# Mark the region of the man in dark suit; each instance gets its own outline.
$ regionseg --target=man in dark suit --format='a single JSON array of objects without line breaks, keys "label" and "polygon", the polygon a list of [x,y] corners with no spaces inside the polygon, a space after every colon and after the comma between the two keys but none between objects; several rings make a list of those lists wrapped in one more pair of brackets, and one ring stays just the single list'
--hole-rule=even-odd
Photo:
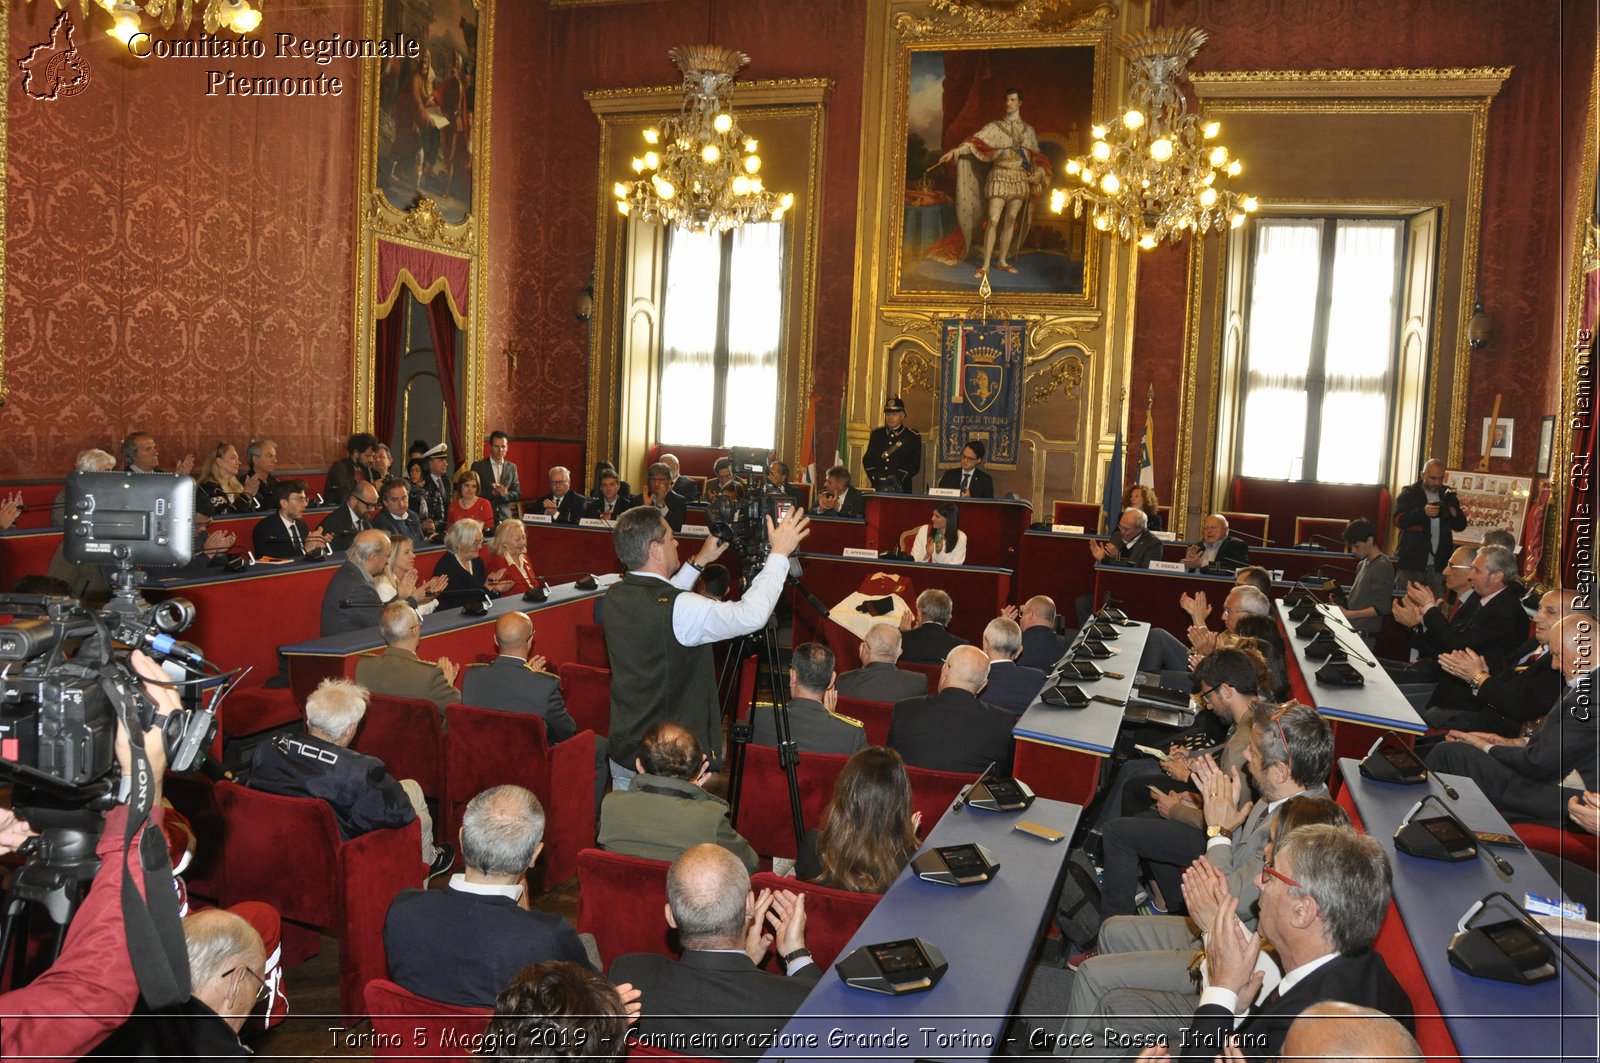
[{"label": "man in dark suit", "polygon": [[368,692],[356,683],[346,679],[324,679],[305,702],[306,733],[282,735],[256,746],[252,760],[251,787],[268,793],[321,799],[330,806],[343,838],[348,840],[373,831],[401,826],[420,818],[423,856],[436,873],[448,868],[454,857],[453,846],[434,843],[432,824],[420,786],[413,780],[396,781],[379,759],[348,749],[367,710]]},{"label": "man in dark suit", "polygon": [[777,490],[788,496],[796,506],[803,506],[803,495],[797,487],[789,482],[790,472],[788,464],[780,460],[775,460],[769,465],[767,493]]},{"label": "man in dark suit", "polygon": [[977,693],[986,685],[990,664],[983,651],[970,645],[953,648],[944,664],[937,695],[905,699],[895,705],[887,744],[899,750],[907,764],[936,770],[977,774],[993,763],[998,774],[1009,775],[1012,768],[1014,714],[978,700]]},{"label": "man in dark suit", "polygon": [[[947,627],[953,612],[953,603],[948,593],[937,589],[929,589],[919,594],[916,603],[915,617],[909,610],[902,618],[902,655],[905,660],[923,663],[942,663],[954,647],[970,645],[966,640],[950,633]],[[915,619],[917,626],[911,626]]]},{"label": "man in dark suit", "polygon": [[[807,643],[795,648],[789,673],[790,699],[788,710],[791,736],[800,752],[853,754],[867,745],[863,726],[859,721],[833,712],[839,695],[835,687],[834,656],[827,646],[817,643]],[[775,710],[769,707],[757,707],[752,711],[753,741],[762,746],[775,747],[777,743]]]},{"label": "man in dark suit", "polygon": [[497,430],[492,432],[489,441],[489,456],[474,463],[471,469],[479,475],[481,494],[491,502],[497,523],[512,517],[512,504],[521,501],[519,476],[517,465],[505,459],[510,445],[506,432]]},{"label": "man in dark suit", "polygon": [[436,663],[420,659],[416,652],[420,642],[421,619],[409,602],[396,601],[386,604],[380,616],[379,628],[386,645],[383,655],[364,655],[356,662],[355,677],[357,682],[373,693],[432,701],[442,717],[448,704],[461,702],[461,693],[453,686],[459,668],[446,657],[441,656]]},{"label": "man in dark suit", "polygon": [[899,669],[895,666],[902,653],[902,634],[898,628],[886,623],[873,624],[861,642],[859,652],[862,667],[839,675],[834,684],[841,695],[862,700],[892,703],[907,698],[925,695],[928,688],[925,676],[918,672]]},{"label": "man in dark suit", "polygon": [[[1216,907],[1206,945],[1208,981],[1183,1042],[1183,1058],[1210,1060],[1221,1052],[1229,1035],[1237,1035],[1246,1060],[1278,1059],[1290,1025],[1303,1010],[1323,1000],[1333,1000],[1373,1007],[1411,1026],[1412,1002],[1372,946],[1392,895],[1389,862],[1379,841],[1343,827],[1320,824],[1299,828],[1278,841],[1272,858],[1260,875],[1259,937],[1247,933],[1228,897]],[[1237,1004],[1254,998],[1263,981],[1255,966],[1263,939],[1272,944],[1289,988],[1259,1005],[1246,1006],[1242,1021],[1235,1020]]]},{"label": "man in dark suit", "polygon": [[1005,617],[998,617],[985,627],[982,647],[990,662],[987,685],[982,690],[982,701],[1018,715],[1022,714],[1037,697],[1045,682],[1045,671],[1016,664],[1016,658],[1022,647],[1022,632],[1017,623]]},{"label": "man in dark suit", "polygon": [[684,498],[686,502],[697,502],[700,497],[700,489],[698,484],[691,478],[681,475],[681,463],[675,454],[665,453],[658,458],[661,463],[667,465],[670,472],[670,490]]},{"label": "man in dark suit", "polygon": [[812,509],[813,513],[833,516],[859,518],[864,516],[864,498],[861,492],[852,488],[850,472],[845,466],[839,465],[831,468],[826,472],[824,489],[818,493],[816,502]]},{"label": "man in dark suit", "polygon": [[307,505],[307,495],[304,480],[287,480],[280,483],[277,499],[277,517],[265,517],[256,523],[252,533],[253,550],[257,558],[288,560],[317,560],[329,554],[328,535],[322,530],[310,531],[302,517]]},{"label": "man in dark suit", "polygon": [[537,715],[545,721],[547,741],[553,745],[573,736],[577,731],[577,725],[564,706],[559,678],[545,669],[547,662],[544,657],[531,655],[535,630],[527,613],[514,611],[501,615],[495,627],[496,658],[488,664],[470,664],[462,675],[461,700],[466,704],[483,708]]},{"label": "man in dark suit", "polygon": [[1463,530],[1467,524],[1467,518],[1456,493],[1444,484],[1446,472],[1444,462],[1431,458],[1422,468],[1418,481],[1402,489],[1395,500],[1393,523],[1401,531],[1395,559],[1399,589],[1404,590],[1412,581],[1424,584],[1437,596],[1443,592],[1443,571],[1454,549],[1453,533]]},{"label": "man in dark suit", "polygon": [[1147,568],[1150,561],[1161,558],[1163,545],[1161,540],[1148,530],[1148,517],[1141,509],[1128,508],[1120,516],[1117,528],[1110,541],[1103,543],[1097,540],[1089,542],[1090,550],[1096,562]]},{"label": "man in dark suit", "polygon": [[336,505],[346,500],[354,490],[357,483],[369,482],[371,478],[370,469],[378,448],[378,440],[370,433],[354,433],[348,438],[346,446],[347,455],[330,466],[326,479],[323,495],[327,503]]},{"label": "man in dark suit", "polygon": [[652,507],[660,513],[674,533],[681,531],[687,515],[687,501],[680,495],[671,490],[672,479],[669,467],[657,461],[647,469],[646,492],[634,501],[636,506]]},{"label": "man in dark suit", "polygon": [[1018,665],[1048,672],[1063,655],[1071,639],[1065,640],[1055,633],[1057,611],[1053,599],[1044,595],[1037,595],[1025,602],[1015,617],[1021,628],[1021,651],[1017,659]]},{"label": "man in dark suit", "polygon": [[400,986],[424,998],[465,1007],[493,1008],[497,993],[528,963],[558,960],[589,966],[586,950],[571,926],[559,915],[519,907],[526,872],[532,869],[541,851],[546,816],[536,796],[522,787],[502,784],[474,796],[464,812],[459,840],[466,870],[454,876],[443,890],[407,889],[392,900],[382,932],[390,976]]},{"label": "man in dark suit", "polygon": [[1551,641],[1552,658],[1567,683],[1562,695],[1529,739],[1506,739],[1492,733],[1453,731],[1425,757],[1430,770],[1470,776],[1494,806],[1517,819],[1527,819],[1559,827],[1566,825],[1567,802],[1581,791],[1561,785],[1573,769],[1578,772],[1587,791],[1600,790],[1600,715],[1594,704],[1596,675],[1595,618],[1583,613],[1568,614]]},{"label": "man in dark suit", "polygon": [[1191,571],[1218,569],[1231,573],[1249,564],[1249,546],[1241,539],[1230,535],[1228,520],[1220,514],[1212,514],[1203,519],[1201,541],[1189,546],[1183,560],[1185,567]]},{"label": "man in dark suit", "polygon": [[[660,1038],[711,1036],[726,1045],[750,1046],[747,1052],[728,1050],[732,1059],[756,1059],[805,999],[822,974],[804,945],[805,913],[799,897],[787,890],[775,891],[759,903],[749,887],[749,875],[737,857],[717,845],[701,844],[688,849],[673,864],[667,876],[667,919],[678,931],[684,951],[679,960],[655,953],[634,953],[616,959],[609,972],[612,983],[630,983],[648,1002],[632,1035],[649,1044]],[[771,946],[785,965],[787,976],[765,972],[758,968],[768,949],[761,930],[769,920],[774,923]]]},{"label": "man in dark suit", "polygon": [[[386,533],[375,528],[357,534],[347,550],[344,563],[336,570],[327,587],[322,601],[320,631],[322,637],[378,627],[384,604],[374,584],[374,577],[384,570],[389,554],[390,541]],[[405,601],[414,606],[417,600],[410,593],[416,588],[403,586],[399,589],[406,594]]]},{"label": "man in dark suit", "polygon": [[1483,656],[1491,671],[1503,667],[1512,652],[1527,638],[1528,619],[1521,605],[1522,587],[1517,581],[1516,559],[1504,547],[1485,547],[1477,551],[1465,575],[1471,598],[1448,613],[1427,587],[1414,582],[1405,599],[1394,606],[1394,618],[1413,629],[1413,647],[1431,659],[1390,670],[1419,709],[1437,697],[1438,684],[1450,688],[1465,685],[1462,679],[1439,671],[1432,657],[1468,648]]},{"label": "man in dark suit", "polygon": [[410,539],[414,546],[426,545],[430,538],[424,531],[418,515],[409,509],[409,489],[405,481],[392,478],[383,485],[381,494],[382,506],[371,518],[373,527],[389,535],[397,535]]},{"label": "man in dark suit", "polygon": [[1431,728],[1490,732],[1506,737],[1518,737],[1525,726],[1544,714],[1558,698],[1565,681],[1553,663],[1550,645],[1562,618],[1572,610],[1578,593],[1570,590],[1550,590],[1541,597],[1533,618],[1535,636],[1512,651],[1502,667],[1491,668],[1486,657],[1470,649],[1451,651],[1436,658],[1441,672],[1459,681],[1438,683],[1423,716]]},{"label": "man in dark suit", "polygon": [[615,472],[608,469],[603,472],[599,480],[597,495],[589,499],[584,516],[603,520],[612,521],[637,504],[637,500],[622,492],[620,479]]},{"label": "man in dark suit", "polygon": [[959,468],[948,469],[941,477],[937,487],[959,490],[963,497],[984,498],[994,498],[993,478],[980,467],[986,455],[986,444],[980,439],[969,439],[963,448]]},{"label": "man in dark suit", "polygon": [[372,527],[370,520],[379,508],[377,489],[370,483],[363,481],[356,484],[343,503],[325,518],[318,530],[328,536],[331,550],[335,553],[341,553],[347,550],[358,533]]},{"label": "man in dark suit", "polygon": [[549,471],[550,491],[535,502],[534,513],[551,517],[555,523],[576,524],[585,514],[589,499],[571,488],[570,471],[564,467],[556,466]]}]

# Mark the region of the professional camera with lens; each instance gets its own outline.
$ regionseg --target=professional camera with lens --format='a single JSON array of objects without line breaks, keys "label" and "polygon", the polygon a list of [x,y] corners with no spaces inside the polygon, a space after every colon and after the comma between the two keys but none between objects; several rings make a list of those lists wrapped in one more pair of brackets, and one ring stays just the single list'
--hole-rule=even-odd
[{"label": "professional camera with lens", "polygon": [[[196,611],[186,599],[171,599],[152,607],[138,596],[136,563],[178,566],[192,555],[194,481],[188,477],[118,473],[76,473],[68,479],[66,553],[69,558],[115,563],[111,579],[118,592],[105,610],[88,610],[71,598],[34,595],[0,595],[0,612],[14,617],[0,631],[0,776],[69,799],[90,799],[108,790],[116,768],[114,743],[119,715],[128,721],[131,733],[140,733],[156,723],[157,715],[127,657],[132,648],[144,649],[176,680],[189,679],[205,661],[198,649],[173,638],[192,624]],[[162,722],[171,769],[189,771],[213,733],[218,693],[205,709],[194,699]]]},{"label": "professional camera with lens", "polygon": [[729,544],[740,555],[747,558],[764,558],[770,550],[766,520],[769,516],[775,524],[787,517],[794,504],[792,498],[780,488],[774,487],[765,479],[769,452],[763,448],[733,447],[729,453],[734,477],[745,481],[745,496],[741,499],[718,493],[707,500],[707,523],[712,534]]}]

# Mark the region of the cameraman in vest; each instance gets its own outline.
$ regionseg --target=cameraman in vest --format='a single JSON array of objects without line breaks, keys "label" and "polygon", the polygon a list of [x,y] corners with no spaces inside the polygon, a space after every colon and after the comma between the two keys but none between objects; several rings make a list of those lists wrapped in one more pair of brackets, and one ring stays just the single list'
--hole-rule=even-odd
[{"label": "cameraman in vest", "polygon": [[601,612],[612,673],[609,752],[614,790],[628,789],[639,741],[650,728],[663,721],[676,722],[692,732],[715,763],[721,756],[720,709],[712,655],[713,643],[759,631],[771,615],[789,573],[789,559],[809,532],[809,521],[799,506],[777,525],[767,516],[768,559],[738,601],[718,601],[691,592],[702,569],[722,555],[729,544],[709,536],[695,558],[680,565],[677,539],[660,512],[651,506],[626,511],[617,521],[614,534],[616,553],[628,573],[608,590]]}]

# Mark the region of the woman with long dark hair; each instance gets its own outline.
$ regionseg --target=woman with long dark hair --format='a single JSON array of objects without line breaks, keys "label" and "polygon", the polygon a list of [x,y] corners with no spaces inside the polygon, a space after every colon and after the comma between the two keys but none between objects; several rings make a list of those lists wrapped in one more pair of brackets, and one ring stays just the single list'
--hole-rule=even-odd
[{"label": "woman with long dark hair", "polygon": [[911,810],[911,787],[899,752],[891,748],[873,745],[856,753],[841,770],[821,830],[807,834],[796,868],[798,877],[829,887],[860,892],[883,892],[893,883],[920,843],[917,836],[921,816]]},{"label": "woman with long dark hair", "polygon": [[967,537],[959,528],[959,506],[953,502],[942,502],[935,506],[929,524],[919,527],[911,551],[914,561],[948,565],[959,565],[964,563],[967,549]]}]

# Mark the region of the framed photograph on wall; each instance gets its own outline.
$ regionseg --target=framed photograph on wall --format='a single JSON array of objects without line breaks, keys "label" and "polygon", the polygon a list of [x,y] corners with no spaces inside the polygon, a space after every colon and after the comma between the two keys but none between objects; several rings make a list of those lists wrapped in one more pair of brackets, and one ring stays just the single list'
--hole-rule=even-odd
[{"label": "framed photograph on wall", "polygon": [[1479,452],[1491,458],[1511,458],[1513,454],[1513,433],[1514,423],[1512,418],[1484,418],[1482,424],[1482,438]]},{"label": "framed photograph on wall", "polygon": [[1538,476],[1549,477],[1551,468],[1555,423],[1556,417],[1552,415],[1541,418],[1540,434],[1535,473]]}]

